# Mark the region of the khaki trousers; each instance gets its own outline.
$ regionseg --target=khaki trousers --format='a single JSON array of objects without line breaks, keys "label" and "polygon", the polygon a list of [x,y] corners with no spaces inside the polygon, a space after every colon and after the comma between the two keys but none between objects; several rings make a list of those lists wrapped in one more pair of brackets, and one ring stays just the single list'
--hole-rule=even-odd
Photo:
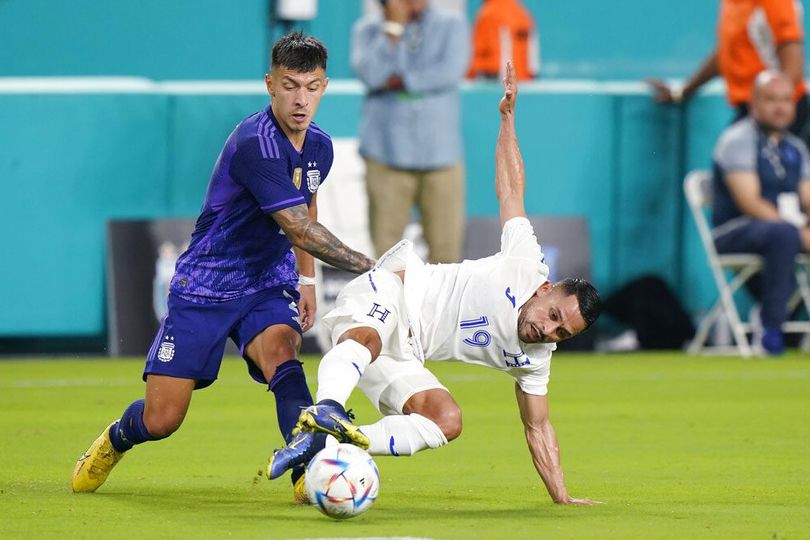
[{"label": "khaki trousers", "polygon": [[448,168],[427,171],[395,169],[373,160],[365,159],[366,169],[366,184],[369,202],[369,217],[372,241],[378,257],[402,239],[404,229],[410,220],[411,210],[414,205],[418,206],[425,239],[429,249],[429,262],[434,263],[452,263],[461,261],[463,236],[465,191],[463,166],[459,163]]}]

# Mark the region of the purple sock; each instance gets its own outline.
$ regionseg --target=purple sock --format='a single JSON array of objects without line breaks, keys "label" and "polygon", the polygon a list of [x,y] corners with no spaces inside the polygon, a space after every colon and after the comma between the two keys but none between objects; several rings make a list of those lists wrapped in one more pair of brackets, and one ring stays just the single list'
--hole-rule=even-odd
[{"label": "purple sock", "polygon": [[275,395],[278,425],[285,442],[289,442],[291,438],[291,433],[296,424],[302,409],[314,404],[308,387],[302,365],[297,359],[291,359],[278,366],[274,375],[268,385],[268,389]]},{"label": "purple sock", "polygon": [[[285,442],[289,443],[292,438],[292,430],[295,426],[302,409],[314,403],[306,381],[305,374],[302,367],[302,363],[296,359],[291,359],[278,366],[275,373],[268,386],[269,390],[273,392],[276,400],[276,405],[278,425]],[[294,468],[291,474],[291,480],[293,485],[305,471],[305,466]],[[325,435],[316,433],[316,446],[320,449],[325,446]]]},{"label": "purple sock", "polygon": [[111,427],[109,433],[113,447],[120,452],[125,452],[135,445],[152,440],[157,440],[148,431],[143,422],[143,414],[145,402],[141,399],[134,402],[125,410],[120,420]]}]

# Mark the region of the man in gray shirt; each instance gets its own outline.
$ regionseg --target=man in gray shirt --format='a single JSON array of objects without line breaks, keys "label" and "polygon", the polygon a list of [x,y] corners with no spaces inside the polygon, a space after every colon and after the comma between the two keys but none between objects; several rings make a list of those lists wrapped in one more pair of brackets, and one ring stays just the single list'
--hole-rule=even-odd
[{"label": "man in gray shirt", "polygon": [[713,216],[715,244],[719,253],[758,252],[763,258],[759,296],[762,303],[761,316],[764,331],[761,345],[767,354],[778,355],[784,351],[784,342],[781,326],[787,317],[787,303],[795,288],[794,260],[799,251],[810,251],[810,229],[806,224],[806,213],[810,207],[810,157],[803,141],[787,131],[795,115],[792,83],[786,75],[775,71],[764,71],[755,80],[750,116],[733,124],[722,133],[714,149]]},{"label": "man in gray shirt", "polygon": [[460,14],[441,10],[429,4],[428,0],[384,0],[382,15],[370,15],[357,22],[352,32],[351,63],[354,71],[367,87],[360,130],[360,152],[365,160],[371,234],[375,249],[379,255],[400,240],[414,205],[419,207],[431,263],[458,262],[461,257],[464,217],[464,186],[460,124],[460,84],[466,72],[470,54],[469,34],[466,22]]}]

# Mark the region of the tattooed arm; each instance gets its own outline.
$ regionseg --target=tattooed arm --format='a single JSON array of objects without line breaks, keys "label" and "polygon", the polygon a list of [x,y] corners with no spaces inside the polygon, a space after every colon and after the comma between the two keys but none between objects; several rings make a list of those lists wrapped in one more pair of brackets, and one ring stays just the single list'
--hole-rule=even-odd
[{"label": "tattooed arm", "polygon": [[312,219],[306,205],[302,204],[281,210],[272,214],[273,217],[285,233],[292,244],[319,259],[338,268],[355,273],[361,273],[371,269],[375,261],[358,252],[354,251],[344,244],[327,229],[323,225]]},{"label": "tattooed arm", "polygon": [[[315,316],[317,309],[317,303],[314,279],[315,277],[315,266],[314,257],[305,251],[297,247],[293,247],[296,260],[298,275],[313,282],[304,284],[299,279],[298,289],[300,297],[297,303],[301,328],[302,332],[304,333],[311,329],[315,321]],[[308,211],[311,221],[317,221],[317,192],[312,195],[309,205]]]}]

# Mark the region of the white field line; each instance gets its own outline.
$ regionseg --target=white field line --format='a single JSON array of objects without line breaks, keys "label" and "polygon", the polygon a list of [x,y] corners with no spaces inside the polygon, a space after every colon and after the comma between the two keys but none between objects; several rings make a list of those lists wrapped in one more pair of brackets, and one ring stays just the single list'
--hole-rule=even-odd
[{"label": "white field line", "polygon": [[309,538],[289,539],[292,540],[434,540],[430,538],[420,537],[381,537],[329,537]]}]

